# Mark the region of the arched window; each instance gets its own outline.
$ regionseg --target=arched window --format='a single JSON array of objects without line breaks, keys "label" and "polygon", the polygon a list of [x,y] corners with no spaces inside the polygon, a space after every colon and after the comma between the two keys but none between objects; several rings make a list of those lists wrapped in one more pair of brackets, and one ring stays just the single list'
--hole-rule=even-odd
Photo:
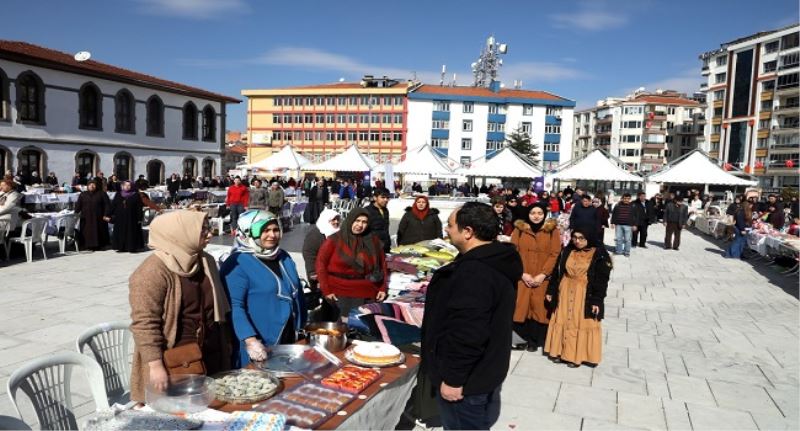
[{"label": "arched window", "polygon": [[198,134],[198,111],[196,106],[191,102],[187,102],[183,108],[183,139],[190,140],[197,140]]},{"label": "arched window", "polygon": [[132,94],[127,90],[124,89],[119,91],[115,97],[115,131],[118,133],[135,133],[135,100]]},{"label": "arched window", "polygon": [[79,115],[80,119],[79,126],[82,129],[102,130],[102,94],[96,85],[90,82],[83,85],[79,92]]},{"label": "arched window", "polygon": [[203,109],[202,124],[202,139],[205,141],[216,141],[215,137],[216,129],[216,115],[214,109],[209,104]]},{"label": "arched window", "polygon": [[120,181],[126,180],[130,180],[133,176],[133,157],[129,153],[123,152],[119,152],[114,157],[114,173]]},{"label": "arched window", "polygon": [[164,164],[159,160],[150,160],[147,165],[147,179],[151,187],[154,186],[163,184],[164,180]]},{"label": "arched window", "polygon": [[18,159],[17,172],[21,174],[30,176],[33,172],[37,172],[41,178],[42,173],[46,171],[46,167],[44,159],[45,153],[37,147],[26,147],[18,152],[17,157]]},{"label": "arched window", "polygon": [[196,178],[197,166],[197,160],[193,157],[186,157],[183,161],[183,175],[188,175],[192,178]]},{"label": "arched window", "polygon": [[[1,68],[0,71],[0,120],[10,120],[10,102],[9,81],[7,76]],[[5,167],[2,171],[5,172]]]},{"label": "arched window", "polygon": [[207,158],[203,160],[202,165],[202,176],[205,177],[214,177],[215,166],[215,162],[212,158]]},{"label": "arched window", "polygon": [[164,137],[164,104],[158,96],[151,96],[147,103],[147,135],[151,136]]},{"label": "arched window", "polygon": [[90,173],[93,177],[97,172],[97,167],[99,166],[97,154],[88,150],[82,150],[76,154],[75,161],[75,172],[79,173],[81,178],[86,178]]},{"label": "arched window", "polygon": [[0,174],[5,174],[6,170],[10,169],[10,152],[7,148],[0,146]]},{"label": "arched window", "polygon": [[19,122],[27,122],[37,124],[45,124],[44,87],[43,83],[39,77],[32,72],[28,71],[19,75],[16,82],[17,95],[16,102]]}]

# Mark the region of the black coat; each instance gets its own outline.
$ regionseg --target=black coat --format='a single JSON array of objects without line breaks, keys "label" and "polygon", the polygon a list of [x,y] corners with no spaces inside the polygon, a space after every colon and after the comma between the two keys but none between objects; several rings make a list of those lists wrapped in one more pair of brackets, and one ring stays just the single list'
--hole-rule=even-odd
[{"label": "black coat", "polygon": [[311,280],[312,276],[316,274],[316,260],[319,250],[326,238],[324,234],[322,234],[316,225],[312,225],[304,240],[302,248],[302,254],[304,261],[308,280]]},{"label": "black coat", "polygon": [[637,200],[632,203],[638,222],[637,226],[643,226],[653,224],[657,221],[655,208],[653,202],[649,200],[647,200],[643,203],[637,199]]},{"label": "black coat", "polygon": [[431,207],[425,218],[421,220],[413,214],[412,207],[408,207],[400,221],[397,233],[397,244],[400,245],[414,244],[421,241],[430,240],[442,237],[442,223],[439,217],[439,210]]},{"label": "black coat", "polygon": [[[592,311],[592,306],[599,306],[598,320],[604,319],[604,299],[606,296],[611,271],[613,267],[611,258],[604,247],[597,247],[589,267],[587,274],[588,283],[586,291],[585,308],[584,318],[594,318]],[[566,275],[566,264],[568,259],[574,248],[570,246],[562,250],[555,267],[552,272],[550,282],[548,286],[547,294],[551,295],[552,299],[549,303],[549,308],[554,311],[558,305],[560,284],[562,277]]]},{"label": "black coat", "polygon": [[676,223],[682,226],[687,224],[689,218],[688,211],[688,206],[682,202],[680,206],[676,205],[672,200],[666,204],[665,210],[664,221],[666,223]]},{"label": "black coat", "polygon": [[112,248],[117,251],[132,252],[141,251],[144,247],[144,240],[142,228],[143,212],[143,202],[140,193],[136,192],[127,198],[123,198],[121,192],[116,194],[112,202],[112,211],[111,215],[114,226],[112,238]]},{"label": "black coat", "polygon": [[380,239],[383,245],[384,252],[389,253],[391,246],[391,238],[389,232],[389,227],[390,225],[388,209],[383,209],[381,213],[374,203],[364,208],[369,214],[369,230]]},{"label": "black coat", "polygon": [[102,248],[109,244],[109,238],[108,223],[102,219],[111,215],[111,203],[106,192],[97,190],[94,192],[82,192],[79,196],[74,209],[76,213],[80,213],[80,229],[78,238],[82,248]]},{"label": "black coat", "polygon": [[166,182],[167,187],[168,191],[171,195],[175,195],[178,191],[180,189],[181,181],[180,179],[173,179],[170,177]]},{"label": "black coat", "polygon": [[512,320],[516,299],[516,284],[522,274],[523,268],[521,259],[514,246],[508,243],[494,242],[474,248],[458,256],[455,261],[435,271],[427,291],[422,330],[422,370],[427,374],[436,389],[444,382],[453,387],[463,387],[463,395],[470,395],[487,393],[499,387],[506,377],[509,368],[511,344]]},{"label": "black coat", "polygon": [[569,224],[571,229],[582,228],[588,236],[589,244],[594,244],[598,242],[597,233],[597,227],[603,224],[599,214],[598,209],[593,206],[588,207],[584,207],[581,205],[577,205],[572,207],[570,215]]}]

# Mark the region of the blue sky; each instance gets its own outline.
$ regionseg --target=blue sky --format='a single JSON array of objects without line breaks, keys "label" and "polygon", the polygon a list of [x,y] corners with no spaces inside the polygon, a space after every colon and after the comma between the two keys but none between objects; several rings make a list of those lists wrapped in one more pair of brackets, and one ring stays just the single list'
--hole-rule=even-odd
[{"label": "blue sky", "polygon": [[[730,40],[764,30],[774,29],[799,21],[797,0],[705,0],[484,1],[373,1],[157,0],[3,0],[0,38],[21,40],[68,52],[90,51],[96,60],[234,96],[244,88],[265,88],[359,79],[364,73],[410,79],[412,72],[429,83],[438,83],[440,67],[446,63],[450,80],[455,72],[458,84],[470,84],[469,64],[475,60],[489,33],[510,46],[499,76],[510,86],[514,79],[523,80],[523,88],[546,90],[577,101],[579,107],[586,107],[607,96],[621,96],[640,86],[694,91],[702,80],[698,55]],[[228,128],[242,130],[246,127],[244,103],[229,109]]]}]

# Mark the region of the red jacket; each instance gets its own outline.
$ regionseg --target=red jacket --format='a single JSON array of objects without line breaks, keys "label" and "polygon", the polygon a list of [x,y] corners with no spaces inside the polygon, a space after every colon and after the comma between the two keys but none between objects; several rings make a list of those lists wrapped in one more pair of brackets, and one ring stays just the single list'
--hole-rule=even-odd
[{"label": "red jacket", "polygon": [[227,195],[225,205],[230,206],[236,204],[246,207],[249,202],[249,188],[242,184],[238,186],[234,184],[229,187],[227,191]]},{"label": "red jacket", "polygon": [[366,279],[367,274],[358,272],[342,259],[336,249],[340,248],[346,248],[346,245],[334,236],[325,240],[318,253],[316,263],[317,276],[321,292],[326,296],[332,294],[339,296],[357,298],[369,298],[374,299],[379,291],[387,292],[388,282],[388,272],[382,244],[377,236],[371,235],[372,240],[376,241],[375,249],[379,251],[376,256],[370,256],[362,252],[362,258],[369,267],[381,267],[384,279],[380,282],[374,283]]},{"label": "red jacket", "polygon": [[551,212],[559,212],[560,210],[560,206],[559,202],[557,198],[551,198],[549,202],[549,208]]}]

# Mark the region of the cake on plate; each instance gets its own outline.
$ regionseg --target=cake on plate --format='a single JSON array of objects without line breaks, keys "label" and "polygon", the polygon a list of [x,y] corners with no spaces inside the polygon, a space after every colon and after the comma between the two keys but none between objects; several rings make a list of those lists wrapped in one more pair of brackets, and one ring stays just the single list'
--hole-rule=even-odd
[{"label": "cake on plate", "polygon": [[393,363],[399,361],[401,354],[399,349],[391,344],[380,342],[364,342],[354,346],[352,350],[352,355],[355,360],[363,363],[379,365]]}]

